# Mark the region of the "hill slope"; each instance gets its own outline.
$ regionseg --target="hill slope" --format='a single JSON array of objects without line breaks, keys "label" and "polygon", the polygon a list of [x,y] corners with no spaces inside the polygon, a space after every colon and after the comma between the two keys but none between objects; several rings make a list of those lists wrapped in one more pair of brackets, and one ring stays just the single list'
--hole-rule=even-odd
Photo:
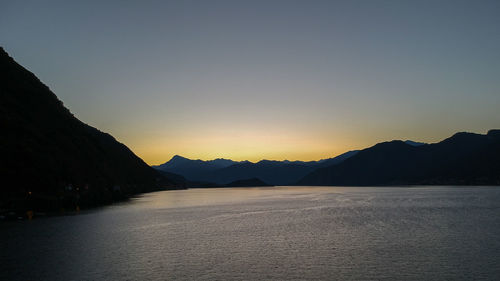
[{"label": "hill slope", "polygon": [[434,144],[413,145],[400,141],[384,142],[363,150],[352,157],[339,164],[315,170],[296,183],[300,185],[368,185],[429,184],[464,185],[500,185],[500,130],[491,130],[485,135],[469,133],[458,133],[449,138]]},{"label": "hill slope", "polygon": [[83,123],[72,115],[54,93],[33,74],[15,62],[1,47],[0,50],[0,151],[2,158],[0,169],[2,204],[13,198],[23,198],[30,191],[32,196],[49,200],[69,196],[77,190],[82,193],[75,197],[86,199],[88,204],[97,204],[110,199],[116,193],[126,196],[140,192],[155,190],[162,186],[174,186],[171,182],[150,167],[125,146],[117,141],[111,136]]}]

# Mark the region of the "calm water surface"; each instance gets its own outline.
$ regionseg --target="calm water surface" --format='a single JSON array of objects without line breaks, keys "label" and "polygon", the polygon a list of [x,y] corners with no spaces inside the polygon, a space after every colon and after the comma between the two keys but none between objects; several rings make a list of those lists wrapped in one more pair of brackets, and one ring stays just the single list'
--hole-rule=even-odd
[{"label": "calm water surface", "polygon": [[71,216],[52,217],[30,221],[0,223],[0,280],[346,280],[500,280],[500,187],[425,187],[403,188],[281,187],[269,188],[203,189],[159,192],[143,195],[128,202]]}]

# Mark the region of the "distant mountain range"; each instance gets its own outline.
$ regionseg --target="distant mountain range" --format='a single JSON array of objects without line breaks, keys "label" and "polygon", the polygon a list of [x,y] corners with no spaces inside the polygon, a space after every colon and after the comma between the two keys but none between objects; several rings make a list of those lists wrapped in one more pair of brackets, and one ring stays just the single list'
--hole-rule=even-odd
[{"label": "distant mountain range", "polygon": [[183,176],[190,180],[203,181],[206,175],[216,170],[228,167],[235,164],[244,163],[226,159],[216,159],[207,161],[199,160],[193,160],[176,155],[166,163],[156,166],[152,167],[162,171],[169,172],[178,174]]},{"label": "distant mountain range", "polygon": [[399,141],[384,142],[360,151],[355,155],[340,163],[315,170],[296,183],[300,185],[344,185],[348,186],[399,185],[500,185],[500,130],[491,130],[485,135],[461,132],[436,144],[417,144]]},{"label": "distant mountain range", "polygon": [[171,160],[154,168],[167,172],[180,174],[193,184],[200,187],[224,186],[231,182],[250,178],[258,179],[267,184],[274,185],[374,186],[381,185],[500,185],[500,130],[491,130],[485,135],[461,132],[438,143],[428,144],[409,140],[384,142],[359,151],[350,151],[333,158],[316,161],[278,161],[264,160],[254,163],[248,161],[238,162],[226,159],[218,159],[209,161],[193,160],[178,156],[174,156]]},{"label": "distant mountain range", "polygon": [[256,178],[270,185],[286,185],[293,184],[311,172],[318,168],[325,167],[339,163],[356,154],[358,151],[350,151],[336,157],[317,161],[280,161],[264,160],[254,163],[247,161],[243,161],[239,162],[226,159],[217,159],[208,161],[198,160],[191,160],[177,155],[164,164],[153,167],[161,171],[178,174],[190,181],[198,182],[213,183],[216,185],[225,185],[231,182],[246,179]]},{"label": "distant mountain range", "polygon": [[56,209],[78,205],[94,205],[108,202],[118,198],[124,198],[140,192],[177,187],[174,182],[150,167],[123,144],[118,142],[110,135],[102,132],[78,120],[71,113],[48,87],[43,84],[36,76],[15,62],[1,47],[0,50],[0,152],[2,160],[0,162],[0,209],[25,208],[28,201],[39,209]]}]

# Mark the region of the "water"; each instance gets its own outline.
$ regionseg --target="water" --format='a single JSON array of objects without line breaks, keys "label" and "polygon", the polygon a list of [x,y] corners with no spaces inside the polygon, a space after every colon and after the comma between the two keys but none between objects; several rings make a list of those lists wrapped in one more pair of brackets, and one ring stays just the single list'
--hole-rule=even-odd
[{"label": "water", "polygon": [[121,204],[81,213],[75,216],[52,217],[30,221],[0,223],[0,280],[347,280],[500,280],[500,187],[446,187],[384,188],[376,187],[354,188],[328,187],[276,187],[272,188],[201,189],[149,193]]}]

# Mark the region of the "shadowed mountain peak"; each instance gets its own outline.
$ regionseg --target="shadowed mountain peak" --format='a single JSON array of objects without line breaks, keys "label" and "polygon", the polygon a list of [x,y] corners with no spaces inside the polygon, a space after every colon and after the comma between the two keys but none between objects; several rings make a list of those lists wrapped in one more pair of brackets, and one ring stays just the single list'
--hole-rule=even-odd
[{"label": "shadowed mountain peak", "polygon": [[419,146],[427,144],[427,143],[420,142],[416,142],[411,140],[405,140],[407,141],[403,141],[407,144],[414,146]]},{"label": "shadowed mountain peak", "polygon": [[497,130],[492,130],[485,135],[463,132],[458,133],[438,143],[415,146],[402,141],[392,141],[377,144],[369,148],[362,150],[354,156],[341,163],[316,170],[303,178],[296,184],[303,185],[380,185],[439,184],[462,185],[496,185],[500,184],[500,135]]}]

